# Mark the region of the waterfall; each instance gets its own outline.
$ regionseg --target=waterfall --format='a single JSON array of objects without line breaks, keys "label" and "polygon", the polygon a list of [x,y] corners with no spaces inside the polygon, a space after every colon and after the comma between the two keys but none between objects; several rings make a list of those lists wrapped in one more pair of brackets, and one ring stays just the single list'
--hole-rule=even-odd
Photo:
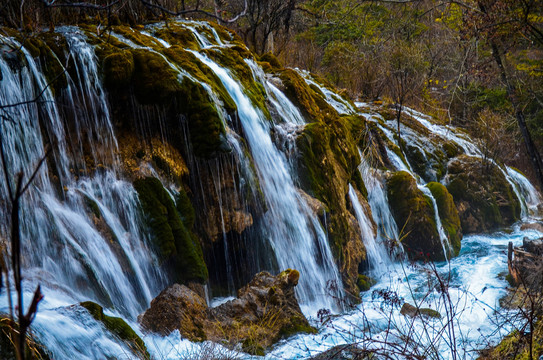
[{"label": "waterfall", "polygon": [[370,270],[377,276],[378,276],[386,271],[388,267],[392,262],[386,248],[383,243],[379,242],[373,230],[372,224],[365,212],[352,185],[349,183],[349,197],[353,206],[360,229],[361,237],[366,251],[367,259],[370,265]]},{"label": "waterfall", "polygon": [[214,72],[221,81],[237,105],[239,115],[257,170],[268,209],[266,216],[267,227],[266,231],[280,268],[295,268],[301,272],[300,282],[296,290],[304,312],[314,314],[321,308],[336,309],[333,297],[328,295],[330,291],[329,287],[341,288],[341,281],[332,256],[326,236],[315,214],[312,214],[308,206],[299,194],[294,185],[285,156],[275,148],[269,133],[270,123],[255,106],[243,91],[239,83],[232,78],[228,71],[201,54],[194,52],[196,56]]},{"label": "waterfall", "polygon": [[517,195],[519,199],[524,206],[526,206],[522,209],[528,212],[522,215],[527,216],[536,214],[540,211],[538,208],[543,202],[542,196],[523,174],[507,166],[506,168],[507,173],[512,180],[518,187],[518,191]]},{"label": "waterfall", "polygon": [[[154,357],[175,358],[186,357],[186,353],[167,354],[167,342],[188,343],[175,333],[168,337],[141,333],[136,319],[156,295],[170,283],[153,250],[131,174],[123,166],[113,120],[120,121],[110,109],[107,90],[102,86],[101,65],[84,32],[74,27],[58,27],[56,35],[67,41],[70,67],[64,88],[48,88],[44,65],[14,40],[0,35],[0,45],[18,51],[0,51],[0,104],[17,104],[33,99],[43,90],[40,100],[0,111],[0,138],[9,174],[23,173],[27,180],[50,144],[52,150],[23,199],[21,211],[25,304],[29,302],[34,288],[39,282],[45,295],[31,328],[37,340],[45,345],[55,359],[133,358],[131,350],[76,303],[91,300],[103,306],[106,314],[121,317],[145,340]],[[204,22],[179,22],[200,46],[202,52],[191,52],[217,76],[217,84],[203,83],[162,52],[171,46],[167,41],[153,37],[154,24],[133,32],[150,38],[149,47],[140,42],[142,37],[123,36],[112,32],[111,36],[133,48],[152,52],[161,56],[178,75],[178,80],[198,81],[205,90],[223,122],[229,147],[211,159],[192,156],[186,118],[179,120],[182,159],[187,163],[191,178],[181,180],[195,208],[203,213],[210,208],[209,199],[216,200],[217,237],[212,245],[223,251],[217,270],[226,274],[217,281],[231,293],[257,270],[297,269],[302,274],[296,292],[304,314],[315,315],[320,308],[341,310],[335,300],[344,296],[340,275],[330,249],[325,228],[297,186],[297,160],[296,138],[312,119],[306,118],[281,90],[273,75],[265,75],[255,61],[246,59],[254,78],[266,90],[270,119],[252,101],[244,79],[236,79],[229,69],[210,59],[212,52],[229,50],[235,45],[220,37],[214,27]],[[405,286],[407,277],[414,283],[416,296],[427,281],[427,274],[409,268],[406,273],[396,273],[389,241],[399,239],[398,229],[388,204],[385,182],[386,170],[372,168],[362,155],[359,170],[367,190],[371,216],[365,203],[350,184],[348,194],[366,251],[371,275],[379,282],[375,287],[386,288],[383,279],[389,274]],[[416,180],[419,189],[432,200],[437,227],[445,255],[449,257],[450,247],[439,216],[436,201],[413,163],[385,140],[385,148],[393,168],[409,172]],[[523,217],[536,216],[542,197],[520,172],[505,166],[499,166],[521,201]],[[157,105],[141,105],[134,97],[128,106],[136,119],[135,123],[149,133],[153,121],[160,123],[158,132],[165,139],[170,129],[165,126],[168,113]],[[469,156],[480,156],[480,151],[468,137],[451,127],[433,124],[425,115],[406,109],[410,114],[434,135],[456,142]],[[309,73],[300,71],[307,84],[321,92],[325,100],[341,115],[353,115],[356,111],[349,102],[313,79]],[[469,237],[465,248],[469,258],[451,258],[456,289],[461,269],[470,269],[481,254],[474,237]],[[7,184],[0,166],[0,230],[9,235],[9,184],[13,188],[13,177]],[[477,289],[486,296],[503,285],[495,274],[502,270],[492,267],[490,287]],[[486,261],[490,263],[503,254],[502,241],[490,237],[483,248],[498,244]],[[321,329],[322,342],[315,346],[323,350],[345,333],[328,334],[329,329]],[[230,117],[221,101],[225,89],[237,105],[237,114]],[[408,145],[418,148],[431,161],[429,136]],[[251,217],[238,231],[229,223],[228,216],[238,215]],[[384,120],[376,124],[394,144],[394,128]],[[363,295],[369,315],[379,307],[369,292]],[[277,345],[303,351],[290,341],[316,335],[298,335]],[[144,163],[140,174],[158,176],[164,173]],[[0,295],[0,312],[9,312],[5,287]],[[404,131],[406,142],[418,135],[414,129]],[[235,202],[239,213],[229,214],[229,201]],[[478,273],[464,283],[484,282]],[[520,245],[522,239],[517,228],[514,240]],[[399,294],[406,298],[412,295],[412,288]],[[173,198],[175,185],[165,184]],[[202,225],[207,220],[197,217],[197,225]],[[244,249],[239,250],[236,235]],[[343,320],[335,316],[330,322]],[[207,255],[215,250],[204,249]],[[403,251],[398,243],[396,252]]]},{"label": "waterfall", "polygon": [[362,162],[359,166],[359,170],[361,174],[368,193],[368,202],[370,206],[373,219],[377,226],[377,241],[384,248],[388,257],[389,252],[386,248],[385,244],[392,241],[398,248],[393,250],[397,253],[402,253],[403,249],[399,237],[399,233],[398,228],[390,209],[383,180],[379,175],[378,170],[372,169],[367,162],[360,150],[359,151]]},{"label": "waterfall", "polygon": [[[452,248],[450,242],[442,224],[438,208],[437,203],[432,193],[428,188],[422,178],[412,170],[413,168],[407,159],[404,154],[404,160],[387,146],[386,149],[387,155],[392,165],[399,171],[407,171],[417,182],[417,186],[420,191],[431,200],[434,211],[434,218],[445,258],[448,259],[452,252]],[[393,132],[381,124],[377,123],[379,127],[390,141],[393,141]],[[427,122],[429,127],[432,123]]]},{"label": "waterfall", "polygon": [[[519,201],[521,206],[521,218],[523,219],[538,212],[537,206],[542,202],[541,196],[525,176],[522,174],[505,165],[500,165],[493,159],[486,159],[498,167],[508,182]],[[413,116],[418,122],[433,133],[445,139],[453,141],[460,146],[467,155],[479,158],[483,158],[483,153],[467,134],[463,134],[457,129],[451,126],[445,126],[432,123],[428,120],[428,116],[414,110],[406,108],[406,112]]]}]

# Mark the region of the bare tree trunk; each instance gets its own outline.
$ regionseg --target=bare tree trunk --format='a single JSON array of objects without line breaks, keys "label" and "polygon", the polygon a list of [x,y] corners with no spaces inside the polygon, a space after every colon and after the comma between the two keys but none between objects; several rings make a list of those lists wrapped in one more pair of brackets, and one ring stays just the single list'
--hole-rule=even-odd
[{"label": "bare tree trunk", "polygon": [[515,112],[515,116],[523,138],[527,150],[538,180],[540,188],[543,190],[543,163],[540,155],[533,141],[525,120],[524,114],[518,103],[515,89],[514,89],[509,80],[498,46],[495,41],[491,40],[492,53],[495,61],[499,68],[500,76],[506,87],[507,94]]}]

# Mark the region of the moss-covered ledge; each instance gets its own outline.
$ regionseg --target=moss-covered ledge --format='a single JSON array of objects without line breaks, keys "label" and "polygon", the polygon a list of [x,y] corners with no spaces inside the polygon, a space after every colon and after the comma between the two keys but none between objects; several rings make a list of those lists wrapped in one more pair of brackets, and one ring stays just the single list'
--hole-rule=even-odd
[{"label": "moss-covered ledge", "polygon": [[427,185],[436,201],[440,218],[444,229],[449,239],[449,242],[452,248],[453,252],[452,256],[457,256],[461,248],[461,242],[463,235],[459,216],[452,196],[444,185],[436,182],[432,182],[427,184]]},{"label": "moss-covered ledge", "polygon": [[185,283],[193,281],[203,283],[208,279],[208,272],[203,257],[201,246],[198,239],[191,231],[194,221],[194,210],[186,194],[180,193],[177,205],[158,179],[150,177],[149,178],[139,179],[133,183],[138,193],[141,204],[151,231],[153,240],[162,263],[173,273],[174,281]]},{"label": "moss-covered ledge", "polygon": [[404,230],[401,235],[404,248],[411,259],[420,260],[430,260],[439,261],[445,259],[439,234],[437,230],[433,205],[431,201],[417,186],[416,180],[408,172],[400,171],[393,174],[387,181],[387,193],[392,213],[399,228]]}]

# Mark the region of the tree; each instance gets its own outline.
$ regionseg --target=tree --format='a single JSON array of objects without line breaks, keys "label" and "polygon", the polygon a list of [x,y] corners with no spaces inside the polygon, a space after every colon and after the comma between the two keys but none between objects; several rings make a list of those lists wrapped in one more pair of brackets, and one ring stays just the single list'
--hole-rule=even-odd
[{"label": "tree", "polygon": [[465,10],[465,31],[485,42],[490,52],[502,85],[505,89],[515,117],[539,185],[543,189],[543,163],[542,158],[529,130],[524,110],[526,106],[523,102],[524,95],[521,87],[515,81],[517,69],[512,67],[510,59],[524,50],[534,46],[541,51],[543,44],[543,2],[539,0],[524,0],[520,1],[506,0],[478,0],[478,1],[462,3]]},{"label": "tree", "polygon": [[401,117],[404,106],[410,100],[420,91],[424,83],[426,68],[422,53],[415,47],[410,45],[406,42],[397,42],[391,52],[388,65],[387,76],[389,83],[390,95],[395,103],[398,139],[398,145],[402,149],[401,134]]},{"label": "tree", "polygon": [[[250,48],[258,54],[262,54],[268,51],[274,52],[274,39],[283,33],[288,35],[293,15],[299,0],[247,0],[246,5],[247,9],[243,18],[236,22],[235,27],[241,34],[243,38]],[[228,2],[225,8],[234,13],[239,12],[244,6],[241,0]]]}]

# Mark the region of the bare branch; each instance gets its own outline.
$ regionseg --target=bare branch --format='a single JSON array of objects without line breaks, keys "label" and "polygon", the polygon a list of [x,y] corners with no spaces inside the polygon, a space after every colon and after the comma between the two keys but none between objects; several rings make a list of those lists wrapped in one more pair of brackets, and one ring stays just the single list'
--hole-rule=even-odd
[{"label": "bare branch", "polygon": [[231,23],[235,22],[240,18],[246,15],[248,7],[247,0],[244,1],[244,9],[234,17],[229,19],[224,19],[212,13],[197,8],[193,9],[183,10],[176,12],[169,9],[161,5],[152,3],[148,1],[144,0],[140,0],[142,4],[150,8],[160,10],[170,15],[175,16],[185,15],[192,14],[201,14],[217,20],[224,23]]},{"label": "bare branch", "polygon": [[100,11],[107,10],[113,6],[120,2],[120,0],[115,1],[112,3],[105,5],[99,5],[85,2],[69,3],[61,3],[57,4],[56,5],[55,0],[50,1],[46,0],[41,0],[41,1],[45,6],[50,8],[63,7],[82,8],[86,8]]}]

